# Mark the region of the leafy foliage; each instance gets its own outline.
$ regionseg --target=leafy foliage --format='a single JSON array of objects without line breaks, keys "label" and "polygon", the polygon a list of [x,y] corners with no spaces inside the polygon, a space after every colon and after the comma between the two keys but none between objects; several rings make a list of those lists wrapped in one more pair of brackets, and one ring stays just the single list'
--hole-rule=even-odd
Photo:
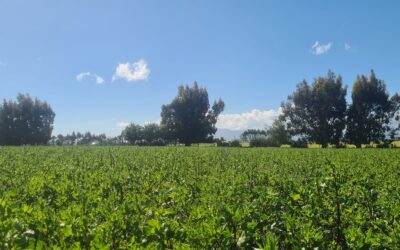
[{"label": "leafy foliage", "polygon": [[346,103],[346,87],[343,86],[341,76],[336,77],[333,72],[329,71],[326,77],[322,77],[316,78],[310,87],[305,80],[297,85],[297,89],[293,94],[289,96],[287,102],[282,104],[283,113],[282,118],[286,121],[288,129],[293,136],[300,136],[326,147],[329,143],[339,145],[345,127]]},{"label": "leafy foliage", "polygon": [[359,147],[363,144],[374,142],[379,142],[385,139],[386,135],[390,128],[389,124],[392,112],[392,105],[389,99],[389,95],[386,90],[386,86],[382,80],[377,79],[373,71],[372,70],[369,78],[363,75],[357,77],[357,79],[353,86],[352,95],[352,103],[349,108],[348,113],[348,123],[346,136],[349,142]]},{"label": "leafy foliage", "polygon": [[212,141],[212,137],[218,129],[215,126],[218,116],[224,110],[224,102],[220,99],[214,103],[211,109],[210,108],[208,93],[206,89],[198,86],[196,82],[194,82],[193,86],[179,86],[177,95],[170,104],[164,105],[162,106],[161,119],[162,117],[161,125],[165,126],[170,137],[179,140],[179,142],[188,145],[195,143],[207,142]]},{"label": "leafy foliage", "polygon": [[239,140],[233,140],[227,141],[223,138],[219,138],[214,140],[217,146],[220,147],[242,147],[242,146]]},{"label": "leafy foliage", "polygon": [[143,126],[132,123],[126,127],[122,132],[122,137],[132,145],[145,146],[161,146],[166,145],[167,140],[166,131],[164,127],[154,123],[148,124]]},{"label": "leafy foliage", "polygon": [[25,145],[30,144],[34,145],[47,144],[51,137],[55,115],[55,114],[48,103],[36,99],[32,99],[29,95],[19,94],[16,101],[10,100],[8,101],[4,100],[3,104],[0,108],[0,145]]},{"label": "leafy foliage", "polygon": [[52,136],[49,142],[49,145],[55,145],[59,146],[66,145],[119,145],[123,144],[122,139],[122,138],[117,137],[111,138],[107,138],[105,134],[98,134],[100,135],[93,134],[89,132],[84,133],[76,132],[78,133],[73,132],[70,134],[64,135],[60,134],[56,136]]},{"label": "leafy foliage", "polygon": [[266,128],[266,130],[253,129],[249,129],[243,132],[241,135],[242,140],[250,143],[250,147],[279,147],[282,145],[291,143],[291,137],[284,123],[281,119],[276,119],[271,126]]},{"label": "leafy foliage", "polygon": [[246,142],[250,142],[257,139],[262,139],[266,137],[266,131],[258,129],[248,129],[243,132],[242,132],[241,136],[240,136],[242,140]]},{"label": "leafy foliage", "polygon": [[290,134],[286,127],[285,123],[280,119],[275,119],[271,127],[267,128],[266,134],[267,138],[271,145],[272,146],[278,147],[285,144],[289,144],[292,142]]},{"label": "leafy foliage", "polygon": [[79,147],[3,147],[0,154],[0,249],[83,249],[238,249],[316,249],[397,249],[400,244],[400,188],[398,184],[400,155],[396,150],[337,150],[203,148],[169,147],[158,148],[142,147],[103,147],[99,148]]}]

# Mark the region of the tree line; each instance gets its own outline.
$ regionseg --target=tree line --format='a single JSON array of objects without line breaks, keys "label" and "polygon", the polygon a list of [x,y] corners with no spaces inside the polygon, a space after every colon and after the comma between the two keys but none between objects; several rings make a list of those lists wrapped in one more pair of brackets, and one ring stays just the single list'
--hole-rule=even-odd
[{"label": "tree line", "polygon": [[[311,85],[305,80],[299,83],[294,91],[281,105],[282,113],[267,130],[247,130],[242,134],[241,139],[249,142],[253,146],[279,146],[283,144],[290,144],[294,146],[305,145],[309,143],[316,143],[326,147],[330,145],[339,146],[344,143],[349,143],[361,148],[361,144],[382,143],[389,137],[394,138],[399,129],[399,125],[393,126],[400,119],[400,94],[389,95],[383,80],[377,78],[373,70],[369,76],[361,75],[356,78],[351,91],[351,103],[347,103],[347,86],[343,84],[342,77],[330,71],[326,76],[315,78]],[[53,128],[55,114],[48,103],[37,99],[33,99],[27,94],[19,94],[15,100],[4,100],[0,108],[0,145],[85,145],[89,144],[102,145],[124,145],[122,144],[157,146],[172,144],[180,144],[189,145],[196,143],[216,142],[220,145],[237,145],[237,143],[227,143],[222,139],[214,139],[218,117],[223,112],[225,105],[221,99],[216,100],[210,105],[207,89],[199,86],[195,81],[193,85],[182,85],[178,87],[178,94],[170,103],[161,106],[161,124],[147,124],[143,126],[133,123],[129,124],[122,132],[120,136],[108,138],[103,134],[97,135],[88,133],[75,133],[64,135],[51,136]]]},{"label": "tree line", "polygon": [[100,134],[96,135],[89,132],[82,133],[78,132],[71,132],[73,133],[64,135],[60,134],[56,136],[52,136],[49,142],[49,145],[54,145],[59,146],[68,145],[72,146],[79,145],[123,145],[124,143],[124,139],[120,136],[112,137],[108,137],[104,134]]},{"label": "tree line", "polygon": [[122,135],[131,145],[152,145],[181,144],[190,145],[194,143],[205,143],[214,141],[213,136],[217,132],[216,123],[219,115],[224,110],[225,104],[221,99],[214,101],[212,107],[209,102],[207,88],[199,87],[195,81],[192,86],[186,85],[182,85],[178,87],[178,93],[172,102],[161,107],[161,121],[160,125],[156,124],[150,124],[142,126],[132,123],[123,130]]},{"label": "tree line", "polygon": [[397,93],[390,97],[383,80],[377,78],[372,69],[370,76],[361,75],[357,77],[352,87],[350,104],[346,102],[347,88],[343,83],[341,76],[337,76],[331,71],[324,77],[315,78],[311,85],[305,80],[298,84],[295,91],[281,104],[282,114],[267,131],[259,131],[247,130],[242,135],[243,140],[248,140],[249,136],[254,138],[250,140],[256,147],[260,144],[269,146],[287,144],[298,146],[307,145],[307,143],[315,143],[325,147],[332,145],[339,147],[344,143],[353,144],[359,149],[362,144],[383,143],[394,139],[399,128],[400,95]]}]

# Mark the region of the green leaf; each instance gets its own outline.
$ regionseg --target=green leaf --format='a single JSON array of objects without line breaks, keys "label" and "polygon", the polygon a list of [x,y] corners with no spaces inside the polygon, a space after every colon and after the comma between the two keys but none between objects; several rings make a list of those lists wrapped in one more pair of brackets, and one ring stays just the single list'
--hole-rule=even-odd
[{"label": "green leaf", "polygon": [[291,197],[294,201],[296,201],[300,199],[301,199],[301,195],[299,194],[292,194]]}]

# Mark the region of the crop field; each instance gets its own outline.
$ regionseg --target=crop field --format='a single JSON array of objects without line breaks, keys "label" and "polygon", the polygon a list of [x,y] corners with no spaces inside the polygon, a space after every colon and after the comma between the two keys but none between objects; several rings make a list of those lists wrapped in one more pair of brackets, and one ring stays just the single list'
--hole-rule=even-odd
[{"label": "crop field", "polygon": [[400,249],[400,151],[377,149],[280,149],[152,147],[1,147],[0,152],[0,249],[23,249],[27,248],[46,249],[81,249],[214,249],[313,249],[349,248],[354,249]]}]

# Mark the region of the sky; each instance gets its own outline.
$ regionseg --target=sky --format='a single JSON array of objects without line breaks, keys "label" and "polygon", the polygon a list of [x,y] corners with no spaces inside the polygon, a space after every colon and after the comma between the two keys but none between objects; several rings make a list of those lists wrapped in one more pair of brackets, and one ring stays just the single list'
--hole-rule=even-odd
[{"label": "sky", "polygon": [[192,84],[195,80],[200,85],[207,88],[211,102],[220,97],[225,101],[225,109],[217,124],[220,129],[239,130],[250,128],[261,128],[270,123],[278,114],[280,105],[295,89],[296,84],[305,79],[310,82],[316,77],[325,75],[329,69],[341,75],[350,92],[353,83],[359,74],[368,74],[373,68],[377,76],[385,81],[390,95],[400,90],[400,14],[400,1],[340,1],[315,1],[309,0],[277,1],[179,0],[113,1],[91,0],[80,1],[52,0],[25,1],[19,0],[0,0],[0,99],[15,99],[18,93],[27,93],[49,103],[56,114],[53,134],[87,131],[115,136],[130,122],[141,124],[160,121],[161,106],[170,102],[177,95],[177,87],[182,84]]}]

